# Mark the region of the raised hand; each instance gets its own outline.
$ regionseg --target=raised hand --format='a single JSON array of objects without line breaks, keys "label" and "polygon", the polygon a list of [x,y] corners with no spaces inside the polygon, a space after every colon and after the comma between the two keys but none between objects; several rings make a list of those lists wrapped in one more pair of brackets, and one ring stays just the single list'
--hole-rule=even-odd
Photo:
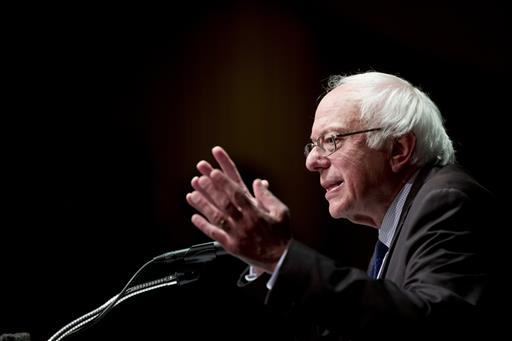
[{"label": "raised hand", "polygon": [[243,181],[235,164],[226,152],[220,147],[214,147],[211,152],[222,170],[213,168],[207,161],[201,161],[197,164],[197,168],[202,175],[198,177],[194,177],[191,182],[194,191],[186,196],[187,202],[201,213],[192,215],[192,223],[208,236],[222,244],[226,251],[240,258],[250,264],[258,267],[268,272],[272,272],[280,257],[286,248],[290,239],[289,210],[283,203],[268,190],[268,181],[256,179],[253,183],[254,197]]}]

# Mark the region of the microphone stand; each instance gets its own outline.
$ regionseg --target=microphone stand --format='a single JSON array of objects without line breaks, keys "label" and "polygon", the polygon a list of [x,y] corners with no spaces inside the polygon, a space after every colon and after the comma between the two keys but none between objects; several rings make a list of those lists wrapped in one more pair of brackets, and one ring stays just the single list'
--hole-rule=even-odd
[{"label": "microphone stand", "polygon": [[107,308],[111,308],[132,297],[152,290],[174,285],[184,285],[195,281],[199,279],[199,273],[191,271],[186,273],[181,272],[155,280],[127,288],[124,293],[117,294],[111,298],[101,306],[90,312],[85,314],[66,325],[47,340],[50,341],[58,341],[86,327],[86,325],[95,320],[104,313]]},{"label": "microphone stand", "polygon": [[48,339],[48,341],[58,341],[72,334],[89,327],[97,322],[108,313],[111,309],[127,299],[145,292],[156,289],[177,284],[181,285],[196,281],[199,277],[199,273],[191,270],[184,270],[184,272],[177,272],[173,275],[164,277],[157,280],[148,282],[135,286],[131,286],[140,273],[144,269],[149,265],[155,263],[164,263],[173,264],[178,267],[195,266],[203,264],[214,260],[217,256],[227,254],[218,242],[208,242],[206,243],[198,244],[186,249],[179,250],[163,254],[152,259],[140,267],[120,292],[120,293],[114,296],[101,306],[71,322]]}]

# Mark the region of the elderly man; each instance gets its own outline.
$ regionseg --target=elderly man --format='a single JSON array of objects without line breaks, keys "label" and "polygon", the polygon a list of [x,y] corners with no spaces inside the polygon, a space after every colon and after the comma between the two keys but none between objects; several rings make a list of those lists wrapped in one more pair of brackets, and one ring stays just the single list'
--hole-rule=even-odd
[{"label": "elderly man", "polygon": [[[288,207],[270,192],[268,181],[256,179],[253,184],[253,196],[245,186],[233,161],[221,147],[214,147],[212,152],[221,169],[216,169],[205,160],[196,165],[201,175],[192,179],[193,192],[186,195],[187,202],[200,212],[192,217],[193,224],[211,238],[218,241],[228,252],[250,265],[243,282],[250,282],[259,277],[267,280],[266,304],[298,321],[310,321],[317,336],[354,340],[420,340],[467,339],[495,331],[489,324],[495,296],[495,270],[491,242],[494,227],[491,218],[496,217],[492,195],[456,164],[453,146],[443,126],[440,111],[425,93],[399,77],[377,72],[368,72],[345,77],[332,77],[330,90],[318,105],[311,133],[311,142],[305,146],[306,168],[319,174],[331,216],[378,229],[378,240],[367,272],[355,268],[338,266],[335,261],[291,238]],[[300,327],[296,333],[298,338],[309,336]]]}]

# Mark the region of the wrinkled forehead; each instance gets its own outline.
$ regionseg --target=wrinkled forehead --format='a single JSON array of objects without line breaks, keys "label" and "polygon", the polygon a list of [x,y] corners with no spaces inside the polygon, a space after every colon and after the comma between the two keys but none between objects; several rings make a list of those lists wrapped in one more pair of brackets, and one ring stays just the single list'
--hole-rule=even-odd
[{"label": "wrinkled forehead", "polygon": [[341,132],[350,130],[360,128],[359,111],[359,107],[353,96],[351,96],[353,93],[349,87],[345,86],[341,86],[334,89],[324,96],[317,107],[311,133],[311,138],[316,139],[319,137],[331,132]]}]

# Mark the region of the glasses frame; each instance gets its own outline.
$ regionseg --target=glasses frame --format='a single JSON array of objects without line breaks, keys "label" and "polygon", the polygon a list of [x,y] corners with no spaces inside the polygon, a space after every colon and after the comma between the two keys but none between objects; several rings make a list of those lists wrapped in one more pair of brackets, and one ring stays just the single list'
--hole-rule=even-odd
[{"label": "glasses frame", "polygon": [[345,137],[353,135],[365,133],[369,132],[382,130],[384,128],[372,128],[370,129],[363,130],[344,133],[339,133],[329,137],[328,139],[333,139],[334,147],[334,151],[330,152],[323,148],[320,142],[321,139],[324,139],[324,137],[319,137],[316,141],[312,142],[306,144],[304,148],[304,154],[307,159],[312,150],[316,147],[323,151],[322,156],[326,157],[331,155],[341,148],[341,144],[338,146],[335,142],[340,138]]}]

